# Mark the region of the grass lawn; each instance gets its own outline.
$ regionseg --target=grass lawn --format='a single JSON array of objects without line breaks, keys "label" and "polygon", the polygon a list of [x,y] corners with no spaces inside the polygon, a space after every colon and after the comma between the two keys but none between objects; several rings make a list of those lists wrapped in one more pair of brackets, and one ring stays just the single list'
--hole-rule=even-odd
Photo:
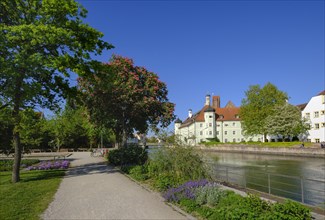
[{"label": "grass lawn", "polygon": [[[221,146],[225,144],[227,145],[231,144],[236,145],[240,144],[241,145],[253,146],[268,147],[275,147],[273,148],[280,147],[286,147],[290,148],[291,147],[295,147],[300,146],[302,142],[297,142],[297,141],[295,142],[266,142],[264,143],[260,142],[256,142],[238,143],[229,143],[211,142],[203,143],[207,146],[221,145],[219,146]],[[309,147],[312,146],[312,143],[304,142],[305,147]]]},{"label": "grass lawn", "polygon": [[52,200],[63,177],[65,173],[65,170],[44,170],[40,171],[21,171],[21,182],[14,184],[11,183],[11,172],[0,172],[0,219],[7,219],[5,220],[14,219],[40,219],[40,215],[45,211],[49,204]]}]

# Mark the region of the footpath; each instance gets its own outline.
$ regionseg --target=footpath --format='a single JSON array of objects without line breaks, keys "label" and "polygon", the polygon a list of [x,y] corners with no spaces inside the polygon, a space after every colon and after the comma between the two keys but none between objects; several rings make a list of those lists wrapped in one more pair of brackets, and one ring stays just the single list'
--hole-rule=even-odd
[{"label": "footpath", "polygon": [[192,219],[192,217],[175,210],[170,206],[164,203],[163,198],[156,194],[148,191],[119,172],[105,163],[102,158],[96,158],[90,157],[90,152],[74,152],[70,158],[71,162],[71,167],[67,172],[61,183],[53,201],[40,218],[45,219],[139,219],[143,220],[148,219]]}]

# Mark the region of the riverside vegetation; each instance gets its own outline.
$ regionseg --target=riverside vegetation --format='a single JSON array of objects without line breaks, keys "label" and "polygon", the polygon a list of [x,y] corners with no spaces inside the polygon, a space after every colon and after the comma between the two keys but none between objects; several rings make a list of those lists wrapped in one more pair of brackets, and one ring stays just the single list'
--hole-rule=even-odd
[{"label": "riverside vegetation", "polygon": [[[178,146],[171,148],[161,148],[149,156],[151,157],[143,156],[148,153],[143,149],[134,146],[124,149],[120,149],[111,151],[107,158],[110,163],[114,165],[120,166],[122,171],[129,175],[134,179],[148,185],[154,189],[160,191],[165,199],[167,201],[177,205],[189,213],[203,219],[297,219],[311,219],[311,210],[298,203],[287,199],[284,203],[270,203],[263,200],[256,195],[250,194],[246,197],[237,194],[232,191],[222,189],[219,184],[213,181],[209,173],[209,167],[203,162],[201,154],[190,147],[184,147]],[[128,163],[122,158],[127,158],[134,163]],[[140,159],[135,159],[139,156]]]}]

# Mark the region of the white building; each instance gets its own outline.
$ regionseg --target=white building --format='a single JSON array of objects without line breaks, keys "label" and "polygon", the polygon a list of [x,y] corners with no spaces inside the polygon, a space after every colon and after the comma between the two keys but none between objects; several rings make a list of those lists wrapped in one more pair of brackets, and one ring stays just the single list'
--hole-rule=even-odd
[{"label": "white building", "polygon": [[179,119],[175,121],[175,134],[184,144],[194,145],[211,140],[215,140],[217,139],[221,142],[225,143],[230,142],[257,141],[263,141],[263,135],[251,136],[247,137],[242,134],[242,130],[241,123],[239,115],[239,107],[236,107],[230,100],[224,108],[220,107],[220,96],[212,96],[212,105],[210,105],[210,95],[207,95],[205,99],[205,103],[202,109],[193,115],[191,108],[189,111],[188,116],[183,122]]},{"label": "white building", "polygon": [[309,130],[309,134],[307,138],[307,141],[315,143],[325,142],[325,90],[324,90],[316,96],[312,97],[308,103],[300,105],[300,106],[302,110],[302,117],[304,117],[308,119],[311,126],[311,129]]}]

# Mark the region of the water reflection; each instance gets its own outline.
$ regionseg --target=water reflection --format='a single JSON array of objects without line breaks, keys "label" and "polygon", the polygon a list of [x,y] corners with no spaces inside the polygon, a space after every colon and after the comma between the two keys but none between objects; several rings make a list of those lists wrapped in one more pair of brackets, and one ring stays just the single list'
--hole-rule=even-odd
[{"label": "water reflection", "polygon": [[[291,157],[287,156],[263,155],[235,153],[211,152],[205,152],[205,155],[208,161],[213,164],[214,173],[216,176],[243,186],[285,197],[304,202],[308,204],[324,206],[325,198],[325,160],[320,158]],[[323,181],[318,183],[317,180]]]}]

